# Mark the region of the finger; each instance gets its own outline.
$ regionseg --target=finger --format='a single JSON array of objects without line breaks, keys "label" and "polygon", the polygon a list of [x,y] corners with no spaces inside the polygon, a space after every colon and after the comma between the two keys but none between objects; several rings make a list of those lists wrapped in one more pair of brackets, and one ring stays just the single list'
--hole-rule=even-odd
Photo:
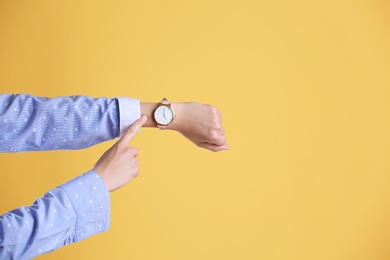
[{"label": "finger", "polygon": [[117,143],[120,145],[125,145],[127,146],[134,137],[139,131],[146,121],[147,117],[144,115],[138,119],[129,127],[125,133],[119,140]]},{"label": "finger", "polygon": [[220,146],[226,144],[226,137],[223,135],[221,135],[217,134],[219,135],[215,135],[219,137],[216,138],[211,140],[211,142],[208,142],[214,145]]},{"label": "finger", "polygon": [[215,145],[207,143],[202,143],[198,145],[201,147],[209,150],[210,150],[214,152],[218,152],[224,150],[229,150],[230,147],[226,144],[222,145],[218,146],[220,145]]},{"label": "finger", "polygon": [[131,152],[131,154],[132,156],[137,157],[139,153],[139,149],[136,147],[131,147],[129,148]]}]

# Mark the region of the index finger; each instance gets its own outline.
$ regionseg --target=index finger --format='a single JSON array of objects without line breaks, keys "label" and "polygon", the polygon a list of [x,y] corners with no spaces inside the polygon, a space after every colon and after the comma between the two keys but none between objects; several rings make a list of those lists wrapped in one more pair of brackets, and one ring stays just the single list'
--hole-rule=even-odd
[{"label": "index finger", "polygon": [[146,121],[147,117],[144,115],[143,115],[138,119],[126,130],[125,134],[121,137],[117,143],[120,144],[126,145],[127,146],[134,137],[139,131]]}]

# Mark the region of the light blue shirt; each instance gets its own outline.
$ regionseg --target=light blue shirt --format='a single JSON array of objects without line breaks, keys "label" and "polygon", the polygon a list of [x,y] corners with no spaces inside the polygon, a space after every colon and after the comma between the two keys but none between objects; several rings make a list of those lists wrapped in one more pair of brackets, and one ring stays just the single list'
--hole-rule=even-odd
[{"label": "light blue shirt", "polygon": [[[90,97],[82,96],[49,98],[39,97],[24,94],[16,95],[5,95],[0,95],[0,152],[12,152],[54,150],[70,150],[86,148],[101,142],[121,136],[124,132],[140,115],[140,107],[139,100],[128,98],[104,98],[94,99]],[[70,243],[77,242],[90,236],[108,230],[110,223],[110,197],[106,186],[97,174],[91,170],[64,184],[48,192],[42,197],[36,200],[31,206],[19,208],[6,213],[0,217],[0,259],[30,259],[40,254],[52,251]]]}]

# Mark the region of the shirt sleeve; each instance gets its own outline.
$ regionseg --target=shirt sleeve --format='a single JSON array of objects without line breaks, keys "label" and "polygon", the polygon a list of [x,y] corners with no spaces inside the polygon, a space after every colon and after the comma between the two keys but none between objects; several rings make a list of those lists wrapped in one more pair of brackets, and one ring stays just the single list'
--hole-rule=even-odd
[{"label": "shirt sleeve", "polygon": [[119,110],[120,118],[119,135],[120,137],[124,134],[128,127],[134,123],[141,115],[140,108],[140,104],[139,100],[133,98],[119,97],[118,96]]},{"label": "shirt sleeve", "polygon": [[0,152],[14,152],[31,151],[54,150],[75,150],[89,147],[102,142],[116,138],[140,116],[140,103],[138,99],[128,98],[93,98],[85,96],[72,96],[51,98],[41,97],[37,97],[26,94],[20,94],[16,95],[8,94],[4,94],[0,96]]},{"label": "shirt sleeve", "polygon": [[104,183],[94,171],[89,171],[70,181],[48,192],[42,197],[38,199],[30,207],[21,207],[0,216],[0,259],[30,259],[44,253],[53,251],[65,245],[82,240],[90,236],[108,230],[110,223],[110,198],[109,193]]}]

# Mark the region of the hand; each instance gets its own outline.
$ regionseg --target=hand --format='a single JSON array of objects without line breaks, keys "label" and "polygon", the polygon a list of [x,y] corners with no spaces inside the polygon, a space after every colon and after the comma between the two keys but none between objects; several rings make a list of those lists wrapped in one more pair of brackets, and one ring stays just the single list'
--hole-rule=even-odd
[{"label": "hand", "polygon": [[139,152],[137,148],[128,146],[129,143],[134,137],[145,122],[146,122],[147,116],[143,116],[135,121],[132,126],[130,126],[126,132],[110,149],[105,152],[95,165],[93,169],[101,178],[110,192],[120,188],[126,184],[134,178],[138,176],[139,170],[138,166],[140,161],[136,158]]},{"label": "hand", "polygon": [[224,130],[222,126],[221,116],[221,112],[213,106],[192,102],[185,103],[172,103],[172,108],[175,110],[176,116],[175,120],[171,124],[169,128],[173,130],[177,130],[179,132],[189,140],[198,146],[208,149],[215,152],[229,149],[229,147],[226,143],[226,139],[224,135]]}]

